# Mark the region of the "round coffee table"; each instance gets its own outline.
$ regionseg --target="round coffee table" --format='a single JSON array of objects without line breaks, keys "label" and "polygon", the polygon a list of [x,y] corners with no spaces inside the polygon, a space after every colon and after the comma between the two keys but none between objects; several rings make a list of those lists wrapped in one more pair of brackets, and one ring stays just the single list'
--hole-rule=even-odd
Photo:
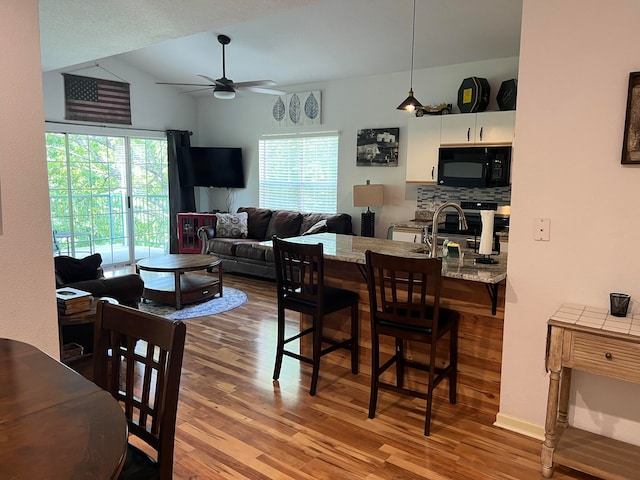
[{"label": "round coffee table", "polygon": [[[152,257],[140,260],[135,267],[138,274],[142,271],[169,273],[173,276],[159,276],[154,278],[144,279],[144,289],[142,298],[173,306],[177,309],[181,309],[186,304],[204,301],[212,298],[216,295],[223,296],[223,278],[221,261],[218,257],[211,255],[189,254],[170,254],[162,256]],[[217,275],[187,273],[202,270],[210,271],[217,267]]]}]

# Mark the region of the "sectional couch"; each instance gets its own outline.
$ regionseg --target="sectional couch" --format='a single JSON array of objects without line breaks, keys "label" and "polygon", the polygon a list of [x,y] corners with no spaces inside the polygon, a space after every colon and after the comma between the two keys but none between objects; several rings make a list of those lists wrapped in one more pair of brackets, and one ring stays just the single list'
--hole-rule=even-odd
[{"label": "sectional couch", "polygon": [[197,233],[202,243],[202,253],[215,255],[221,258],[224,271],[251,275],[275,280],[275,270],[273,252],[269,249],[255,247],[256,243],[271,239],[273,235],[283,238],[326,232],[346,234],[352,234],[352,220],[350,215],[342,213],[334,214],[303,212],[288,210],[274,210],[251,207],[238,208],[236,214],[217,214],[216,225],[202,226]]}]

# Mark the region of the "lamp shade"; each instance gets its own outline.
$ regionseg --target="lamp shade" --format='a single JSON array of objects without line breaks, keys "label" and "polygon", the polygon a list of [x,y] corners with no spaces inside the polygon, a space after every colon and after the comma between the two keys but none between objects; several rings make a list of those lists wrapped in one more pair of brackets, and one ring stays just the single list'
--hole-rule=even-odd
[{"label": "lamp shade", "polygon": [[364,185],[353,185],[353,205],[356,207],[361,207],[384,206],[384,185],[380,184],[368,184]]}]

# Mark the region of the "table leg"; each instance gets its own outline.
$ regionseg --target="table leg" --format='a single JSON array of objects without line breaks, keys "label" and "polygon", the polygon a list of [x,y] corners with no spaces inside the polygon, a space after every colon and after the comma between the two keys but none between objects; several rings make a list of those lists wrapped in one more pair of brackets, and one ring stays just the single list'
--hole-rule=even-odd
[{"label": "table leg", "polygon": [[560,379],[560,371],[551,371],[550,374],[548,398],[545,425],[545,438],[542,447],[541,457],[542,469],[542,475],[546,478],[550,478],[553,474],[553,456],[558,440],[556,429],[556,424],[558,408],[558,399]]},{"label": "table leg", "polygon": [[175,284],[176,308],[176,310],[180,310],[182,307],[182,294],[180,286],[180,277],[181,273],[180,271],[176,271],[174,272]]}]

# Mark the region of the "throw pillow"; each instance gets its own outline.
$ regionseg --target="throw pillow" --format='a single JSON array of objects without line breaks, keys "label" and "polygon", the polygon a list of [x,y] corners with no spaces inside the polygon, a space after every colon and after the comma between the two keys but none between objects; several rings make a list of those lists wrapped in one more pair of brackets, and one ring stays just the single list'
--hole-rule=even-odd
[{"label": "throw pillow", "polygon": [[66,283],[71,283],[86,280],[92,280],[100,277],[100,272],[99,268],[102,262],[101,254],[97,253],[81,259],[77,259],[69,256],[58,256],[54,257],[54,263],[56,274]]},{"label": "throw pillow", "polygon": [[230,214],[217,213],[216,232],[216,237],[225,238],[247,238],[248,230],[248,215],[245,211],[240,213]]},{"label": "throw pillow", "polygon": [[312,225],[309,229],[305,231],[302,235],[309,235],[318,233],[327,232],[328,231],[327,224],[327,219],[319,221],[316,224]]}]

